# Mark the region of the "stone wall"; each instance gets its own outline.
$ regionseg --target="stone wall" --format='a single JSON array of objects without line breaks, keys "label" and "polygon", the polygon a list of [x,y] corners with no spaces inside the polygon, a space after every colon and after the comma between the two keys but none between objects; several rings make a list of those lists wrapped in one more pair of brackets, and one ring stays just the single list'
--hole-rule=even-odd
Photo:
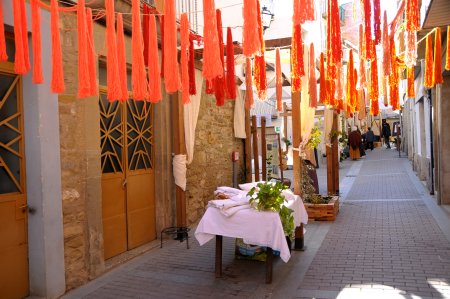
[{"label": "stone wall", "polygon": [[233,151],[239,151],[241,157],[237,171],[240,172],[244,163],[243,158],[243,153],[244,145],[243,140],[234,138],[233,123],[235,102],[227,100],[224,106],[220,107],[216,107],[214,95],[205,95],[205,88],[203,87],[197,127],[193,162],[188,166],[187,175],[187,188],[186,192],[187,210],[187,221],[189,225],[199,220],[203,214],[208,201],[213,198],[213,192],[219,186],[232,186],[233,181],[231,156]]}]

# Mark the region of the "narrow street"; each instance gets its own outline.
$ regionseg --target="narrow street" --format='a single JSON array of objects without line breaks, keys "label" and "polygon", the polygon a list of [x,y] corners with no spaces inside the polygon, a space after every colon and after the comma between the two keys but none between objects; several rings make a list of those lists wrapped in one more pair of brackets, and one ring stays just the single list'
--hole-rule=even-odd
[{"label": "narrow street", "polygon": [[[277,258],[274,263],[273,284],[264,284],[265,263],[234,260],[234,239],[224,237],[223,260],[224,276],[218,280],[214,275],[214,241],[200,247],[194,237],[194,227],[190,234],[190,249],[186,249],[186,244],[171,240],[164,243],[163,248],[159,248],[159,241],[154,243],[154,249],[114,269],[84,286],[66,294],[65,298],[281,298],[450,298],[450,211],[437,205],[413,172],[409,160],[402,155],[400,159],[397,151],[382,149],[369,150],[366,157],[358,161],[345,160],[341,166],[341,205],[340,214],[335,222],[310,222],[306,227],[305,243],[306,251],[293,253],[287,265]],[[322,187],[325,177],[319,174]]]}]

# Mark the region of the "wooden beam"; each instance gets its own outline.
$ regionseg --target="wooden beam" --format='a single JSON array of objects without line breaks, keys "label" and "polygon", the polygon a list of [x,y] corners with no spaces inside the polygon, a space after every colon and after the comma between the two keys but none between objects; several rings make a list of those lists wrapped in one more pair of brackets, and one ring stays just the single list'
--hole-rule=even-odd
[{"label": "wooden beam", "polygon": [[265,181],[267,180],[267,167],[266,163],[267,155],[266,136],[266,119],[263,115],[261,118],[261,141],[262,167],[262,180]]},{"label": "wooden beam", "polygon": [[251,134],[250,115],[250,111],[246,109],[245,110],[245,130],[246,134],[245,145],[245,164],[246,178],[246,182],[252,182],[252,175],[251,154]]},{"label": "wooden beam", "polygon": [[333,153],[332,148],[330,145],[326,145],[327,174],[327,193],[330,194],[334,194],[335,187],[334,186],[334,182],[333,172],[334,174],[333,167],[334,167],[333,160],[333,156],[332,158]]},{"label": "wooden beam", "polygon": [[259,173],[259,161],[258,146],[257,127],[256,116],[252,116],[252,126],[251,131],[253,135],[253,158],[254,162],[255,180],[256,182],[260,180]]}]

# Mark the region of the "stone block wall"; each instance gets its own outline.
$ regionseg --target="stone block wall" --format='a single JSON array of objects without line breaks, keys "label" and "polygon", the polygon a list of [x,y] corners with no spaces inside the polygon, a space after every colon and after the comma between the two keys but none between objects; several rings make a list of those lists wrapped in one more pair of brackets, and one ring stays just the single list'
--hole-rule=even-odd
[{"label": "stone block wall", "polygon": [[197,127],[193,162],[188,166],[187,173],[187,188],[186,192],[187,210],[187,221],[189,225],[199,220],[203,214],[208,201],[213,198],[213,192],[219,186],[232,186],[233,182],[233,177],[231,156],[233,151],[238,151],[241,157],[237,168],[238,174],[241,172],[244,164],[243,157],[244,144],[242,139],[235,139],[233,127],[235,102],[227,100],[224,106],[220,107],[216,107],[214,95],[205,95],[205,88],[203,87]]}]

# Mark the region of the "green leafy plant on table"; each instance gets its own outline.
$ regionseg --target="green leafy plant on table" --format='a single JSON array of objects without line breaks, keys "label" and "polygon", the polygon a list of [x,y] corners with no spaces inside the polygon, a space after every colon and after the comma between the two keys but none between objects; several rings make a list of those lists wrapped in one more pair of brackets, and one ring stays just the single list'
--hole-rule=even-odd
[{"label": "green leafy plant on table", "polygon": [[291,238],[293,237],[294,227],[294,219],[292,214],[293,210],[288,208],[284,205],[287,201],[285,197],[282,193],[283,190],[289,188],[280,182],[271,183],[273,182],[266,182],[264,183],[258,183],[257,186],[252,188],[247,194],[251,197],[249,201],[251,205],[255,205],[256,209],[260,211],[271,211],[278,212],[280,217],[285,235]]}]

